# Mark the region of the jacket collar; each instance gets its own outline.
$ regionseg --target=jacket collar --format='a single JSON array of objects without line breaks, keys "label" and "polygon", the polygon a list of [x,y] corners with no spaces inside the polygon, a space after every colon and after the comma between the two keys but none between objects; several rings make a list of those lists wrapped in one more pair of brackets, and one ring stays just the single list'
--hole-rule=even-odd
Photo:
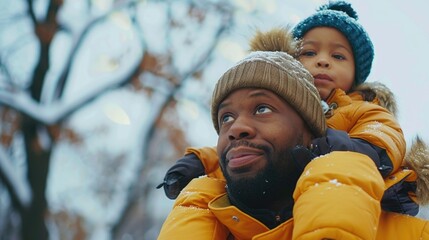
[{"label": "jacket collar", "polygon": [[276,214],[267,209],[263,209],[251,210],[239,203],[240,207],[236,205],[236,201],[232,204],[230,199],[226,193],[225,193],[212,200],[209,204],[209,208],[220,222],[228,228],[233,235],[239,239],[248,239],[256,235],[269,232],[271,228],[272,230],[284,225],[291,225],[292,219],[292,210],[283,210],[281,213],[280,221],[276,221],[275,218]]}]

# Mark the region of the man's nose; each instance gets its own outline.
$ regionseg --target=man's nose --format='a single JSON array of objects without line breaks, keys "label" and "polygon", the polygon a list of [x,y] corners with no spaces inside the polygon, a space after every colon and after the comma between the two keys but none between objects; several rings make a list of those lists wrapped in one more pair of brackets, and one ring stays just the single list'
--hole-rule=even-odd
[{"label": "man's nose", "polygon": [[244,117],[238,117],[234,122],[230,128],[229,130],[229,134],[228,136],[229,140],[238,140],[242,139],[251,138],[255,135],[255,129],[252,123],[251,119]]}]

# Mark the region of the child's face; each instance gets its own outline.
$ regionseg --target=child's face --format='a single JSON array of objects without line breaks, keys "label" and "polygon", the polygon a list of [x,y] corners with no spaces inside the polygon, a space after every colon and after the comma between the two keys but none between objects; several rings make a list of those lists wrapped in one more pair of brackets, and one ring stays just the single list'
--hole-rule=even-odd
[{"label": "child's face", "polygon": [[336,29],[328,27],[317,27],[307,32],[303,38],[303,47],[299,57],[300,61],[313,76],[315,81],[315,85],[320,93],[321,98],[326,100],[333,89],[339,88],[347,92],[350,90],[353,85],[355,73],[355,67],[354,58],[351,46],[345,36]]}]

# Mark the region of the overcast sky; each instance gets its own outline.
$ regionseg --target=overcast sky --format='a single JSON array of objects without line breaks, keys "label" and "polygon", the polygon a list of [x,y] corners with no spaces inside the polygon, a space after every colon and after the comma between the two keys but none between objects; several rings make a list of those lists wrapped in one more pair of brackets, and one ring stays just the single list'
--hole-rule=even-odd
[{"label": "overcast sky", "polygon": [[396,0],[390,1],[385,0],[379,1],[358,1],[353,1],[360,16],[361,23],[365,26],[374,43],[376,55],[372,71],[369,79],[383,82],[390,87],[395,94],[399,105],[400,115],[399,119],[408,140],[416,134],[420,134],[427,142],[429,139],[429,128],[428,124],[429,110],[429,73],[428,68],[429,44],[429,16],[427,13],[429,5],[428,1],[419,0],[403,1]]}]

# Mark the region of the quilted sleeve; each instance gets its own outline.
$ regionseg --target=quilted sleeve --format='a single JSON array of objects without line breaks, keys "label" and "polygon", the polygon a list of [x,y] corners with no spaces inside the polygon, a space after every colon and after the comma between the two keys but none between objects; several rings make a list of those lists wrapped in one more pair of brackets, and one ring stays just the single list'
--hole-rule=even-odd
[{"label": "quilted sleeve", "polygon": [[380,148],[385,150],[386,157],[381,156],[381,165],[389,166],[393,167],[391,173],[394,173],[398,171],[403,162],[406,150],[406,145],[403,132],[395,118],[389,111],[375,104],[364,102],[363,104],[353,105],[354,111],[350,111],[349,121],[353,121],[349,125],[352,126],[348,131],[350,137],[364,140]]},{"label": "quilted sleeve", "polygon": [[294,226],[293,239],[301,240],[312,239],[375,239],[377,232],[376,227],[378,224],[381,211],[380,206],[380,201],[383,195],[384,187],[384,182],[375,165],[371,159],[365,155],[359,153],[338,151],[316,158],[307,165],[297,184],[294,194],[295,204],[293,211],[294,221]]},{"label": "quilted sleeve", "polygon": [[163,224],[157,240],[169,240],[173,239],[182,240],[194,239],[205,240],[225,240],[229,232],[217,219],[208,208],[209,201],[220,194],[225,192],[225,181],[206,177],[201,177],[192,180],[184,189],[177,198],[170,213]]}]

